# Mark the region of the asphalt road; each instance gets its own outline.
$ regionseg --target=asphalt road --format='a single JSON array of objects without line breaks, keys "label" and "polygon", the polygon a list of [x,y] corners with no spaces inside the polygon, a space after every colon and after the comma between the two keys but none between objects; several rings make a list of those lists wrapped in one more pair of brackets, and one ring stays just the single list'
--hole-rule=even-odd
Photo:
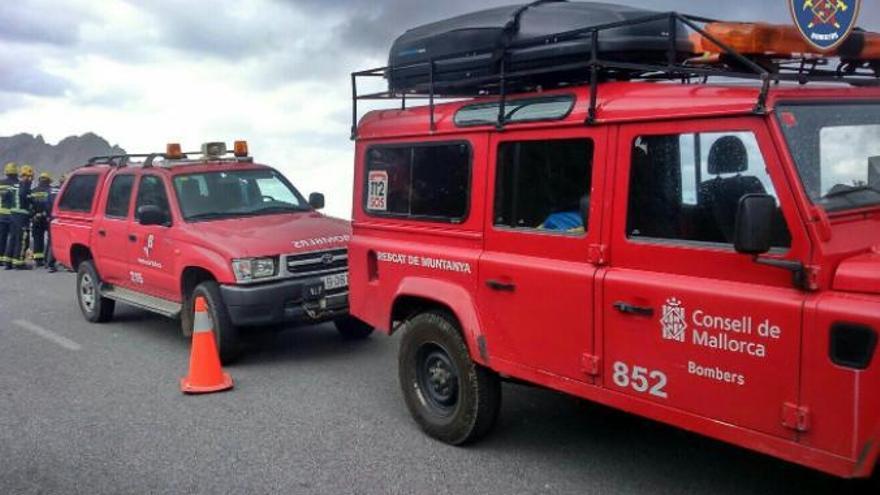
[{"label": "asphalt road", "polygon": [[467,449],[447,446],[425,437],[411,421],[403,405],[396,378],[397,339],[378,335],[360,343],[343,342],[330,325],[258,333],[248,338],[248,352],[240,363],[227,369],[237,382],[233,392],[197,397],[181,395],[177,383],[186,370],[189,349],[173,321],[121,306],[113,323],[101,325],[86,324],[75,305],[73,275],[40,272],[0,273],[0,494],[75,493],[91,494],[154,493],[500,494],[541,493],[564,494],[850,494],[864,489],[776,460],[549,391],[518,385],[505,385],[501,419],[492,436]]}]

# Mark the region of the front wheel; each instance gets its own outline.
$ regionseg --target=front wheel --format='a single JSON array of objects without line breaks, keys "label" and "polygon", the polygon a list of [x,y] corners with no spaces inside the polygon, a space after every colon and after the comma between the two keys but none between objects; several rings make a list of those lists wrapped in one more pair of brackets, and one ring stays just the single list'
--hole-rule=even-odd
[{"label": "front wheel", "polygon": [[373,327],[362,321],[352,316],[345,316],[334,321],[337,330],[342,337],[347,340],[359,340],[364,339],[370,336],[374,330]]},{"label": "front wheel", "polygon": [[77,301],[83,315],[87,321],[94,323],[102,323],[110,321],[112,319],[115,307],[115,301],[101,296],[101,282],[94,264],[90,259],[80,264],[77,271],[77,281],[76,285],[77,293]]},{"label": "front wheel", "polygon": [[454,321],[447,313],[432,311],[419,314],[408,321],[401,341],[399,353],[399,378],[406,404],[411,414],[420,426],[428,435],[450,444],[461,445],[474,441],[487,434],[496,423],[501,401],[501,389],[499,377],[493,372],[474,363]]},{"label": "front wheel", "polygon": [[227,309],[220,293],[219,285],[213,281],[205,281],[196,286],[187,300],[183,310],[184,314],[181,319],[183,335],[192,335],[194,303],[195,299],[200,296],[206,299],[207,309],[219,354],[220,360],[223,365],[231,364],[240,357],[241,347],[238,328],[233,325],[228,315]]}]

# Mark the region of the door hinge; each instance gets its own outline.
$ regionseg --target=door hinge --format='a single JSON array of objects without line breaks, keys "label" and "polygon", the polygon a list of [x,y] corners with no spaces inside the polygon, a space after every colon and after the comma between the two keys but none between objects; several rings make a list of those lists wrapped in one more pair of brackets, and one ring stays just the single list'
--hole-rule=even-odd
[{"label": "door hinge", "polygon": [[810,413],[809,408],[796,405],[792,403],[785,403],[783,406],[783,415],[782,424],[786,428],[800,432],[807,432],[810,428]]},{"label": "door hinge", "polygon": [[600,266],[607,264],[607,258],[608,246],[604,244],[591,244],[588,248],[588,262],[595,265]]},{"label": "door hinge", "polygon": [[582,369],[585,374],[589,376],[596,376],[600,375],[601,371],[600,365],[601,363],[599,357],[591,354],[586,353],[581,356],[581,361]]}]

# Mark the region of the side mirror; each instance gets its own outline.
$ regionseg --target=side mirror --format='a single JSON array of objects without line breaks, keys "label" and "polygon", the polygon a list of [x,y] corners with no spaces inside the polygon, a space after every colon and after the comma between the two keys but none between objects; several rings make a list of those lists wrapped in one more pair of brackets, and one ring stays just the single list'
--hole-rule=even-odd
[{"label": "side mirror", "polygon": [[142,225],[148,226],[149,225],[166,225],[169,219],[167,214],[157,206],[153,205],[144,205],[137,209],[138,222]]},{"label": "side mirror", "polygon": [[771,248],[773,221],[777,206],[775,198],[765,194],[750,194],[743,196],[740,200],[736,218],[734,246],[738,253],[753,255],[767,254]]},{"label": "side mirror", "polygon": [[325,206],[325,199],[323,193],[310,193],[308,202],[311,207],[317,210],[323,209]]}]

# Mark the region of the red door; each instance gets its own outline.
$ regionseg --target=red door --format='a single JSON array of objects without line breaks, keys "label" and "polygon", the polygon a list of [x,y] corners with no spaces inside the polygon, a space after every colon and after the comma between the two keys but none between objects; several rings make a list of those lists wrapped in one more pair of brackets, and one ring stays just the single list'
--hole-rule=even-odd
[{"label": "red door", "polygon": [[114,285],[133,286],[133,281],[129,273],[128,256],[128,234],[135,177],[134,173],[116,174],[111,180],[106,200],[100,207],[101,211],[96,212],[96,219],[93,237],[93,246],[95,257],[101,263],[98,267],[102,279]]},{"label": "red door", "polygon": [[782,206],[775,221],[774,249],[768,257],[808,262],[809,245],[766,128],[758,118],[621,126],[611,237],[611,261],[602,286],[604,387],[702,416],[778,436],[795,438],[795,431],[782,425],[786,404],[798,404],[798,365],[805,294],[793,286],[791,272],[755,263],[751,257],[734,252],[732,235],[736,208],[742,194],[773,194]]},{"label": "red door", "polygon": [[[140,286],[138,290],[147,294],[170,300],[180,300],[180,285],[174,273],[174,248],[170,234],[173,227],[168,193],[163,178],[153,174],[144,174],[140,177],[136,197],[134,215],[128,233],[128,258],[131,275]],[[142,206],[156,206],[168,213],[169,222],[165,225],[141,225],[136,211]]]},{"label": "red door", "polygon": [[[590,245],[598,244],[602,209],[594,206],[601,203],[607,128],[587,129],[582,128],[548,133],[506,131],[492,136],[488,196],[493,202],[487,210],[484,251],[479,268],[479,306],[486,331],[489,353],[492,357],[542,372],[581,381],[589,381],[589,355],[593,354],[594,277],[597,269],[590,258]],[[589,218],[585,229],[584,216]]]}]

